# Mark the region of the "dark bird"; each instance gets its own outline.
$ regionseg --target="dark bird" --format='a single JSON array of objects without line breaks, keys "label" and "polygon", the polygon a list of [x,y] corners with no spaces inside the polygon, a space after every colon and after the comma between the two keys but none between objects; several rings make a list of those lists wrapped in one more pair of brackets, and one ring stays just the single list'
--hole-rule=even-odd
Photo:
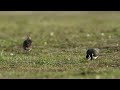
[{"label": "dark bird", "polygon": [[97,59],[99,54],[99,49],[98,48],[94,48],[92,49],[88,49],[86,53],[86,59],[90,60]]},{"label": "dark bird", "polygon": [[24,40],[23,45],[23,49],[26,51],[30,51],[32,48],[32,41],[30,36],[28,35],[26,40]]}]

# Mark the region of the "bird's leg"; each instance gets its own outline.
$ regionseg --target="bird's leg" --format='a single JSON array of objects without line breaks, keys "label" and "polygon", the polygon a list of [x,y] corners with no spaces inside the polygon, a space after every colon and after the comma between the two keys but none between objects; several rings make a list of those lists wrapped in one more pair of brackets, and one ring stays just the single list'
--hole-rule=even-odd
[{"label": "bird's leg", "polygon": [[93,55],[91,53],[90,58],[91,56],[91,60],[93,60]]}]

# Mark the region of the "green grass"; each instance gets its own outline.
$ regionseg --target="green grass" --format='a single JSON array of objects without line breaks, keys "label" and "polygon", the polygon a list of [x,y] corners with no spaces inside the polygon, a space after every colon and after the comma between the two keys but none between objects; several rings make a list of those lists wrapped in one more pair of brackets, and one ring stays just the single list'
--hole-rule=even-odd
[{"label": "green grass", "polygon": [[[0,17],[0,78],[15,79],[15,78],[20,79],[24,78],[35,79],[92,79],[113,79],[120,78],[120,21],[120,12],[37,12],[33,13],[27,12],[13,12],[3,13],[1,10]],[[91,61],[87,61],[85,58],[86,50],[89,48],[100,48],[100,55],[97,60]],[[33,48],[30,53],[25,53],[22,48],[22,44],[28,32],[31,32],[31,37],[33,41]]]}]

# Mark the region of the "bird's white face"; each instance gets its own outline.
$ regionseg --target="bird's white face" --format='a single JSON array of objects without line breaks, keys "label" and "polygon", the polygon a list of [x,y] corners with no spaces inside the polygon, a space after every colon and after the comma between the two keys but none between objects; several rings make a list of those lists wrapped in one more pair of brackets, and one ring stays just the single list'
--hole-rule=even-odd
[{"label": "bird's white face", "polygon": [[[93,58],[94,60],[98,58],[98,56],[94,57],[93,55]],[[89,55],[88,60],[91,60],[91,57]]]},{"label": "bird's white face", "polygon": [[88,60],[92,59],[91,58],[89,54]]}]

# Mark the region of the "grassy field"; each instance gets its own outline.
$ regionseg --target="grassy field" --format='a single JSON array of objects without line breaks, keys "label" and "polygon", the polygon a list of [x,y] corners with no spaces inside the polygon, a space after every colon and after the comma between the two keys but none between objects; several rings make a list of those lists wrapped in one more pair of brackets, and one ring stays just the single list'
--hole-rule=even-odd
[{"label": "grassy field", "polygon": [[[120,12],[77,12],[39,12],[2,12],[1,10],[0,15],[0,78],[3,79],[60,79],[115,79],[120,78]],[[85,58],[87,48],[100,48],[100,55],[97,60],[91,61],[87,61]],[[33,42],[33,48],[30,53],[25,53],[22,48],[22,44],[26,36],[30,31]]]}]

